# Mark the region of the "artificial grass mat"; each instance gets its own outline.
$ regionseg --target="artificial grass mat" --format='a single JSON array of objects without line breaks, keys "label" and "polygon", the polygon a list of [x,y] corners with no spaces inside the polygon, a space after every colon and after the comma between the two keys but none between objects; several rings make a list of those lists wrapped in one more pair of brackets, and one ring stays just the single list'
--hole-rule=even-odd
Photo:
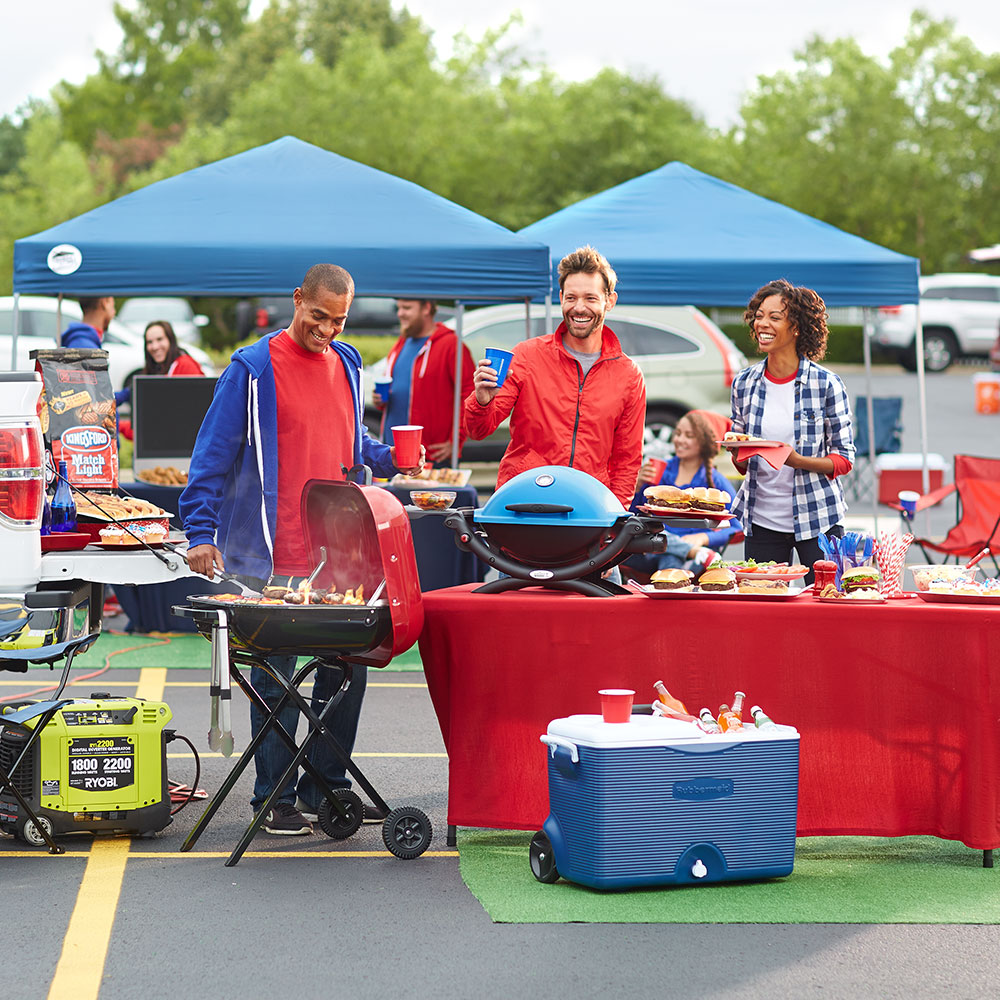
[{"label": "artificial grass mat", "polygon": [[1000,924],[1000,885],[995,869],[982,868],[982,852],[933,837],[874,838],[862,837],[799,838],[793,871],[788,877],[751,883],[721,883],[692,886],[600,891],[561,880],[549,886],[536,881],[529,868],[528,851],[531,832],[459,829],[460,870],[464,881],[495,923],[833,923]]},{"label": "artificial grass mat", "polygon": [[[211,644],[200,635],[193,633],[143,633],[129,634],[104,631],[88,651],[75,656],[73,663],[74,675],[85,668],[93,670],[108,665],[114,668],[134,669],[144,667],[167,667],[171,669],[187,668],[209,670]],[[419,671],[423,669],[418,648],[414,647],[393,659],[384,670],[405,671]],[[61,660],[55,667],[56,672],[62,669]],[[49,670],[48,666],[37,665],[37,669]]]}]

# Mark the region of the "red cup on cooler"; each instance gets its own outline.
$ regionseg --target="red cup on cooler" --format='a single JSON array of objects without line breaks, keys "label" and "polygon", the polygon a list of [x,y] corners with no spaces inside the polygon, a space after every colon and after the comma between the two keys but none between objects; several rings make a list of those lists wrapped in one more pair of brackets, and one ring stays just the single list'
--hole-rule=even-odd
[{"label": "red cup on cooler", "polygon": [[651,464],[653,476],[652,484],[657,485],[660,483],[667,467],[667,462],[661,459],[651,458],[646,461]]},{"label": "red cup on cooler", "polygon": [[630,721],[633,702],[635,691],[628,689],[603,689],[598,692],[601,697],[602,715],[605,722],[610,723],[625,723]]},{"label": "red cup on cooler", "polygon": [[397,468],[404,469],[416,467],[420,464],[421,437],[423,429],[422,425],[398,425],[391,428],[395,450],[395,463]]}]

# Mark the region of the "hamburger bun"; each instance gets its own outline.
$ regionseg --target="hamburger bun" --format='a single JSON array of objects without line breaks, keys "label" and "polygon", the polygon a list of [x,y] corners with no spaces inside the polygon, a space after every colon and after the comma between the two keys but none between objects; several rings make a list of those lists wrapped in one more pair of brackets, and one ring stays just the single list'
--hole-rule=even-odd
[{"label": "hamburger bun", "polygon": [[691,589],[693,581],[693,573],[680,568],[666,568],[653,573],[650,579],[651,584],[657,589]]},{"label": "hamburger bun", "polygon": [[732,571],[724,567],[711,568],[704,571],[699,579],[699,588],[703,591],[728,591],[735,590],[737,582],[735,575]]},{"label": "hamburger bun", "polygon": [[738,581],[738,589],[739,593],[780,595],[788,593],[788,582],[779,580],[761,580],[746,579]]},{"label": "hamburger bun", "polygon": [[648,505],[665,507],[671,509],[686,510],[691,508],[691,498],[689,492],[672,485],[657,485],[648,487],[644,491],[644,496]]}]

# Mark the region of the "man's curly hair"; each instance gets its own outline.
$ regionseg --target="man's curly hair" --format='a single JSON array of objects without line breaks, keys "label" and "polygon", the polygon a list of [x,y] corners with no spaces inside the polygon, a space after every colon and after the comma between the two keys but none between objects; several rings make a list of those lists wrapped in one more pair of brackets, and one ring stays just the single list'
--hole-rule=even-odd
[{"label": "man's curly hair", "polygon": [[755,342],[757,338],[754,329],[754,319],[757,311],[765,299],[773,295],[780,295],[785,305],[789,321],[797,331],[796,347],[798,356],[818,362],[825,356],[829,332],[827,326],[827,314],[825,304],[820,296],[813,290],[802,286],[795,286],[784,279],[776,279],[757,290],[747,306],[743,317]]}]

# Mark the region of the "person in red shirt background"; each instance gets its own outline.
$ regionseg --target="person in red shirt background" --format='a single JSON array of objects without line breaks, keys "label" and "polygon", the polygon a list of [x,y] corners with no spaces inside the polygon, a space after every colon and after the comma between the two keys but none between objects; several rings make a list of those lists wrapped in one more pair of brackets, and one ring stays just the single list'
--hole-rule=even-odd
[{"label": "person in red shirt background", "polygon": [[[392,379],[391,397],[386,401],[374,396],[374,402],[383,412],[380,434],[383,441],[390,442],[390,427],[398,425],[421,425],[428,459],[439,466],[457,465],[460,456],[452,456],[453,414],[455,388],[457,335],[452,329],[435,320],[436,304],[429,300],[397,299],[397,314],[402,334],[388,355],[386,378]],[[474,362],[468,348],[462,345],[461,399],[473,391]],[[459,452],[466,435],[460,429]]]}]

